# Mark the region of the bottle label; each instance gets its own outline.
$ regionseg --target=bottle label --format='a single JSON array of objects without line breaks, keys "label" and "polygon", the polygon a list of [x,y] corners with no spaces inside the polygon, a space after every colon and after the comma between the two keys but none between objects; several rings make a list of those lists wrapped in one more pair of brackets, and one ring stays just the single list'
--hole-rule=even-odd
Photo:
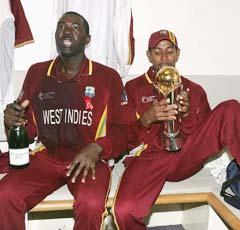
[{"label": "bottle label", "polygon": [[10,164],[12,165],[19,166],[24,165],[29,163],[29,148],[23,148],[21,149],[9,149],[9,156]]}]

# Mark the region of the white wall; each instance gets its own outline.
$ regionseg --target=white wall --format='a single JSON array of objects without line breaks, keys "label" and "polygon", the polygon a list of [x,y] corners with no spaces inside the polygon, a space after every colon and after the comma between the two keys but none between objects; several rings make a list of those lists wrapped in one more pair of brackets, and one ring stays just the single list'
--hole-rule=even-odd
[{"label": "white wall", "polygon": [[[165,28],[173,31],[177,35],[180,48],[181,48],[181,54],[178,67],[182,74],[208,74],[240,75],[239,61],[240,45],[240,27],[237,25],[240,20],[240,0],[148,0],[131,0],[134,22],[134,32],[136,44],[135,49],[135,59],[129,73],[133,74],[145,72],[149,64],[146,58],[145,54],[149,37],[152,32]],[[45,0],[37,1],[21,0],[23,6],[35,39],[35,43],[15,50],[15,70],[25,70],[33,63],[44,60],[49,58],[50,52],[50,46],[53,21],[51,16],[53,12],[52,8],[56,0]]]},{"label": "white wall", "polygon": [[14,67],[15,70],[27,70],[31,64],[41,61],[44,61],[49,59],[50,52],[50,48],[52,36],[52,25],[54,21],[52,17],[53,11],[53,7],[55,0],[43,0],[39,1],[21,0],[22,5],[33,35],[35,43],[30,44],[26,45],[20,48],[15,49],[14,56],[15,54]]},{"label": "white wall", "polygon": [[240,49],[240,28],[238,25],[240,18],[239,8],[240,10],[240,0],[182,0],[131,0],[134,20],[134,27],[136,42],[136,55],[134,63],[131,69],[131,73],[137,73],[145,71],[148,63],[145,57],[145,53],[149,36],[153,32],[165,28],[173,31],[177,36],[179,44],[181,50],[181,54],[178,65],[179,70],[185,74],[222,74],[226,75],[233,74],[240,75],[240,61],[239,57]]}]

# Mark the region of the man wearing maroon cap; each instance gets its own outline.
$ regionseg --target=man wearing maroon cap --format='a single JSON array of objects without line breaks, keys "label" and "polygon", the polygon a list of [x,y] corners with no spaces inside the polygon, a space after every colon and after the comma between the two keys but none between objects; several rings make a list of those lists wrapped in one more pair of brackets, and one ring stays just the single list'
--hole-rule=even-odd
[{"label": "man wearing maroon cap", "polygon": [[155,32],[151,34],[151,38],[150,36],[148,47],[151,48],[152,48],[156,47],[159,42],[163,40],[167,40],[171,42],[177,49],[178,47],[177,40],[175,35],[170,31],[166,30],[161,30],[156,32]]},{"label": "man wearing maroon cap", "polygon": [[[135,156],[126,158],[125,162],[127,166],[121,180],[115,199],[113,210],[113,214],[117,229],[126,230],[144,230],[146,227],[143,220],[149,213],[151,208],[162,189],[164,185],[165,181],[178,181],[190,177],[202,168],[205,161],[227,145],[233,157],[240,163],[240,105],[238,101],[234,100],[223,102],[211,111],[206,94],[201,86],[181,76],[182,86],[182,92],[179,96],[179,100],[177,104],[169,104],[168,99],[159,99],[153,84],[156,80],[156,74],[162,67],[169,66],[174,67],[179,57],[180,52],[175,35],[171,32],[166,30],[161,30],[152,34],[149,40],[147,56],[152,65],[146,73],[126,83],[126,91],[128,98],[128,102],[129,110],[134,109],[136,117],[128,117],[133,121],[140,120],[147,130],[144,135],[140,136],[142,144],[137,149]],[[181,149],[174,152],[166,151],[163,147],[162,132],[163,134],[163,121],[170,120],[176,120],[177,118],[181,120],[179,129],[182,137],[183,145]]]}]

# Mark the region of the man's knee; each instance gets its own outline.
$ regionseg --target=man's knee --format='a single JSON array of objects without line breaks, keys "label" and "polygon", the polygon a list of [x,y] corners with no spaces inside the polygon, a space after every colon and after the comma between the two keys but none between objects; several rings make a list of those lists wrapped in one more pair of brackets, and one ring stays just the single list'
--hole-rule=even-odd
[{"label": "man's knee", "polygon": [[240,105],[239,101],[238,101],[234,99],[230,100],[228,100],[221,103],[220,106],[227,110],[228,111],[236,110],[240,110]]},{"label": "man's knee", "polygon": [[240,110],[240,104],[237,100],[231,99],[233,100],[228,100],[221,103],[215,108],[215,111],[218,116],[218,117],[222,115],[223,117],[227,116],[234,117],[235,115],[239,116]]},{"label": "man's knee", "polygon": [[116,202],[114,206],[114,212],[116,216],[117,217],[121,219],[126,219],[130,217],[131,216],[133,216],[133,214],[131,210],[136,210],[137,207],[135,206],[138,204],[131,202],[133,201],[124,201],[122,202]]},{"label": "man's knee", "polygon": [[26,206],[24,202],[18,197],[14,190],[9,191],[8,189],[0,189],[0,209],[4,210],[8,209],[12,209],[13,208],[19,211],[20,212],[25,212],[26,210]]},{"label": "man's knee", "polygon": [[103,211],[105,207],[105,204],[96,199],[79,199],[81,200],[76,200],[74,204],[74,212],[77,213],[81,213],[82,216],[82,213],[85,213],[86,216],[89,212],[91,216],[94,212],[97,215],[99,213],[101,214]]}]

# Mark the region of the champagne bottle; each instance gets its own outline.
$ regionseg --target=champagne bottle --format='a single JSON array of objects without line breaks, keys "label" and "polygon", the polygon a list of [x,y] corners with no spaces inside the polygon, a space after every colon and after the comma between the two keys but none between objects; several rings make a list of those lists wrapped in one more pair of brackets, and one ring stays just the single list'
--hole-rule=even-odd
[{"label": "champagne bottle", "polygon": [[24,168],[28,166],[29,166],[29,144],[28,137],[26,129],[24,125],[16,127],[14,127],[14,126],[10,128],[9,133],[8,139],[9,151],[9,164],[11,168]]}]

